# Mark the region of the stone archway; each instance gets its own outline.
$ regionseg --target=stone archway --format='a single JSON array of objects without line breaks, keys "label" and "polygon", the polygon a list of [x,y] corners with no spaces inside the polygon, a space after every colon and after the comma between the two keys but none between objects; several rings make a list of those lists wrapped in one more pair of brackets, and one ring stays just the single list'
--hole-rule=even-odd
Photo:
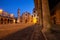
[{"label": "stone archway", "polygon": [[49,31],[51,27],[50,17],[50,13],[49,9],[48,0],[34,0],[35,5],[35,9],[36,9],[38,13],[37,13],[39,17],[39,23],[37,23],[41,26],[43,26],[43,27],[42,31],[45,32]]},{"label": "stone archway", "polygon": [[3,18],[1,18],[0,22],[1,20],[1,24],[3,24]]},{"label": "stone archway", "polygon": [[29,21],[26,19],[25,22],[26,23]]},{"label": "stone archway", "polygon": [[10,21],[8,18],[8,23],[9,25]]},{"label": "stone archway", "polygon": [[7,24],[7,19],[5,17],[4,22],[4,24]]}]

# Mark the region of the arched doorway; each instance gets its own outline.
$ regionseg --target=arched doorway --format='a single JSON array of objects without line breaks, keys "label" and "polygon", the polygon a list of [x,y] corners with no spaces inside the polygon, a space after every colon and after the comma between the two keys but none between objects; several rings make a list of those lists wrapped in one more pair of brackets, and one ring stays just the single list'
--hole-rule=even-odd
[{"label": "arched doorway", "polygon": [[27,23],[27,19],[26,18],[25,23]]},{"label": "arched doorway", "polygon": [[1,20],[1,24],[3,24],[3,18],[1,18],[0,22]]},{"label": "arched doorway", "polygon": [[4,24],[7,24],[7,19],[4,19]]},{"label": "arched doorway", "polygon": [[10,21],[8,18],[8,25]]}]

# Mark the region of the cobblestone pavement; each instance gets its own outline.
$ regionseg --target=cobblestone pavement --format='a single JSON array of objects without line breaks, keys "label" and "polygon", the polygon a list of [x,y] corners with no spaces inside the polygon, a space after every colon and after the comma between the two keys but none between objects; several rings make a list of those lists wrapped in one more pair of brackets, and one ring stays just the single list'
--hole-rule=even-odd
[{"label": "cobblestone pavement", "polygon": [[6,36],[7,37],[0,39],[3,40],[45,40],[45,39],[41,31],[40,26],[34,25],[30,26],[32,27],[28,27],[22,30],[20,30],[10,35]]},{"label": "cobblestone pavement", "polygon": [[32,25],[35,25],[33,24],[27,23],[29,24],[6,24],[0,25],[0,39],[6,36],[16,32],[24,29]]}]

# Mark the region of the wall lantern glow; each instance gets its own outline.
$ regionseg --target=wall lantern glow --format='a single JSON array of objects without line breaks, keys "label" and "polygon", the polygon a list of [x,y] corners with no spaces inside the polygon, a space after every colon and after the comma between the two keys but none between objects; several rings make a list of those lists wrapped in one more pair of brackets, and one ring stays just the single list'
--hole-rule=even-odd
[{"label": "wall lantern glow", "polygon": [[37,21],[36,17],[33,17],[33,23],[37,23]]}]

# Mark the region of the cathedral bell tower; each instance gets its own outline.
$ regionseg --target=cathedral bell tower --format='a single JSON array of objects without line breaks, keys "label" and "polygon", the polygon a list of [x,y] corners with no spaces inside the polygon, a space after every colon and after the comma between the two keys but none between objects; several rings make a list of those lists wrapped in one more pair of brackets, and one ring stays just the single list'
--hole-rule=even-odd
[{"label": "cathedral bell tower", "polygon": [[37,24],[38,24],[39,19],[37,13],[37,11],[34,7],[33,12],[33,22]]},{"label": "cathedral bell tower", "polygon": [[20,23],[20,9],[18,7],[18,10],[17,15],[18,13],[17,23]]}]

